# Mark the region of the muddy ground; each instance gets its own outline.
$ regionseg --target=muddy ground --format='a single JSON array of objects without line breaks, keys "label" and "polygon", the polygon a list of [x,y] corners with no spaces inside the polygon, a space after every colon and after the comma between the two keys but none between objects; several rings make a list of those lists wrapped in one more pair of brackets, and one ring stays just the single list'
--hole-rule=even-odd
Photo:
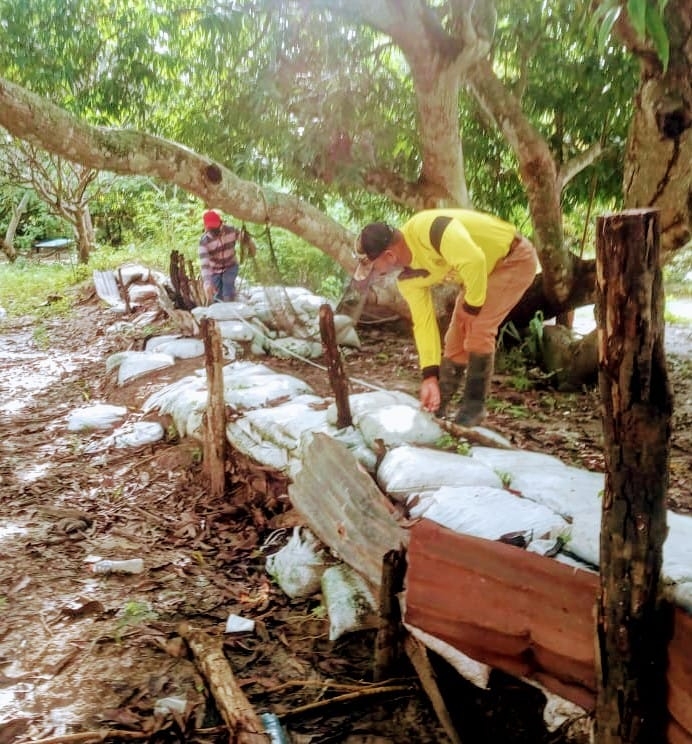
[{"label": "muddy ground", "polygon": [[[104,366],[110,352],[141,347],[145,336],[164,326],[163,316],[136,331],[112,332],[115,317],[88,291],[83,291],[70,317],[39,321],[28,318],[0,321],[0,744],[46,741],[228,742],[228,735],[205,681],[178,634],[183,621],[220,641],[229,664],[256,711],[280,715],[290,742],[368,744],[445,742],[446,737],[412,669],[403,662],[400,676],[377,685],[372,682],[373,631],[359,632],[330,643],[326,616],[318,597],[290,601],[266,575],[264,558],[295,523],[284,477],[235,454],[230,457],[227,494],[222,501],[208,496],[197,442],[175,439],[133,449],[85,453],[85,447],[106,435],[68,432],[67,415],[92,401],[127,405],[130,420],[142,419],[141,404],[153,391],[203,365],[196,359],[119,388]],[[546,388],[524,391],[515,374],[495,374],[489,424],[519,447],[560,456],[565,462],[599,471],[603,466],[597,392],[562,394]],[[477,690],[440,664],[438,670],[449,707],[464,743],[546,744],[567,741],[561,732],[546,733],[540,718],[542,693],[495,672],[488,691]],[[692,513],[689,485],[692,474],[692,326],[674,326],[667,330],[670,373],[676,396],[669,506]],[[346,353],[343,366],[350,377],[416,394],[419,379],[411,339],[395,325],[361,327],[363,349]],[[330,396],[327,373],[311,365],[263,358],[264,362],[307,380],[319,395]],[[145,572],[135,575],[95,575],[88,560],[95,557],[144,559]],[[223,635],[226,620],[231,612],[256,621],[253,633]],[[157,710],[157,702],[170,697],[184,701],[181,712]],[[350,701],[329,700],[352,693]]]}]

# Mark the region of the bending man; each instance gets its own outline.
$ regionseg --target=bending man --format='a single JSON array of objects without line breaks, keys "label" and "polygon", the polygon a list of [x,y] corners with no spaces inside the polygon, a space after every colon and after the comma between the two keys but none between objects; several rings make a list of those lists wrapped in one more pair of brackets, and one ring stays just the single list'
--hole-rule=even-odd
[{"label": "bending man", "polygon": [[[485,403],[493,370],[495,345],[499,325],[520,299],[533,280],[538,267],[535,247],[510,224],[490,214],[461,209],[424,210],[413,216],[398,230],[383,222],[371,223],[362,230],[356,243],[356,251],[360,261],[354,276],[357,282],[366,283],[386,274],[398,272],[397,285],[411,312],[414,337],[423,378],[420,394],[421,406],[442,417],[466,370],[464,393],[455,421],[463,426],[475,426],[486,416]],[[444,340],[443,350],[433,301],[432,288],[447,279],[462,284]]]}]

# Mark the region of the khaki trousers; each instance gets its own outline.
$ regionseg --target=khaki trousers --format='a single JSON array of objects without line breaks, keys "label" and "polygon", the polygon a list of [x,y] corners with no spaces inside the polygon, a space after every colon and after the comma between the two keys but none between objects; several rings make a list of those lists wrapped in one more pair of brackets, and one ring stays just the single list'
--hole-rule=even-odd
[{"label": "khaki trousers", "polygon": [[519,301],[535,277],[537,266],[537,255],[533,245],[525,236],[514,239],[510,251],[505,258],[498,262],[488,278],[486,300],[478,315],[474,316],[470,328],[458,322],[458,316],[462,309],[464,298],[463,288],[457,297],[451,321],[444,338],[443,356],[459,364],[467,364],[469,354],[490,354],[494,353],[498,329],[500,324]]}]

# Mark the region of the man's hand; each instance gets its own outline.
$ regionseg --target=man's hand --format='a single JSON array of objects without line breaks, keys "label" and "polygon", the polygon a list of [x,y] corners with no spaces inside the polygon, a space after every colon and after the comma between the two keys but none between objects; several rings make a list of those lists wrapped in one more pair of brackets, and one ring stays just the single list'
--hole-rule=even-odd
[{"label": "man's hand", "polygon": [[440,408],[440,391],[438,377],[428,377],[423,380],[420,391],[420,397],[421,407],[425,410],[434,413]]},{"label": "man's hand", "polygon": [[210,302],[213,301],[215,292],[214,287],[212,284],[205,284],[204,287],[207,298]]}]

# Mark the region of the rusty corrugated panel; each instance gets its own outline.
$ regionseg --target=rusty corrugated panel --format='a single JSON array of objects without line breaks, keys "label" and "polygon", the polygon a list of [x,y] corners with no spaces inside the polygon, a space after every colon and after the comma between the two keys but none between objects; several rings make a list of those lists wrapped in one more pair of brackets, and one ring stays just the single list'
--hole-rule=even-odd
[{"label": "rusty corrugated panel", "polygon": [[[459,534],[425,519],[411,528],[406,583],[406,622],[445,641],[473,658],[514,675],[534,679],[547,689],[589,710],[594,709],[596,685],[595,658],[595,609],[599,581],[598,576],[502,543]],[[668,648],[668,707],[671,717],[668,732],[668,744],[692,744],[692,617],[680,608],[675,608],[673,636]]]},{"label": "rusty corrugated panel", "polygon": [[667,730],[667,744],[692,744],[692,733],[684,729],[674,721],[671,721]]},{"label": "rusty corrugated panel", "polygon": [[390,550],[398,550],[407,543],[408,534],[396,521],[391,503],[382,493],[372,479],[345,445],[324,434],[316,433],[302,455],[303,466],[289,488],[289,496],[293,505],[313,532],[342,559],[367,579],[374,588],[379,588],[381,581],[383,556]]},{"label": "rusty corrugated panel", "polygon": [[545,687],[587,708],[592,707],[596,683],[594,655],[594,612],[599,577],[591,572],[576,569],[510,545],[459,534],[425,519],[411,528],[406,585],[406,622],[441,639],[475,659],[518,676],[539,679]]},{"label": "rusty corrugated panel", "polygon": [[671,716],[674,720],[671,728],[680,730],[669,734],[669,741],[676,744],[684,742],[688,744],[692,743],[692,617],[680,608],[675,608],[673,635],[668,648],[668,708]]}]

